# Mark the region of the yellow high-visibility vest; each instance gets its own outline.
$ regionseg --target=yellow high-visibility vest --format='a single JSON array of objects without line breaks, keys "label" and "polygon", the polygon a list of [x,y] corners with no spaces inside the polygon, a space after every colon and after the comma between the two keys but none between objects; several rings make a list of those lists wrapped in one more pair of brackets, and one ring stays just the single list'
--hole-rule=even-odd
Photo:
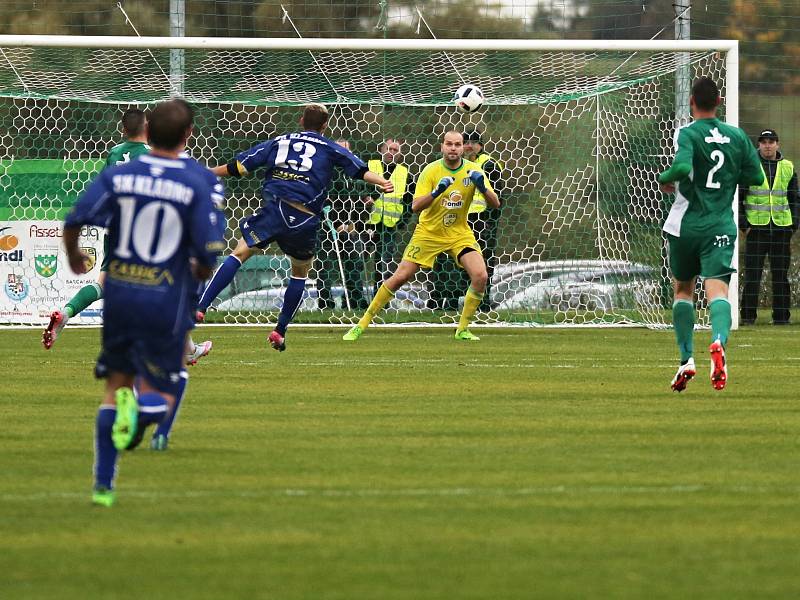
[{"label": "yellow high-visibility vest", "polygon": [[765,174],[764,182],[758,186],[750,186],[745,201],[745,214],[749,223],[756,226],[769,224],[770,218],[777,226],[791,226],[793,222],[790,207],[788,203],[788,185],[794,173],[794,167],[792,162],[783,158],[778,162],[777,169],[771,190],[769,186],[769,181]]},{"label": "yellow high-visibility vest", "polygon": [[[476,190],[474,194],[473,199],[468,211],[470,214],[483,212],[487,207],[487,201],[480,191]],[[502,163],[492,157],[491,155],[481,152],[476,158],[475,162],[483,168],[483,165],[490,160],[494,161],[497,166],[501,171],[503,167]]]},{"label": "yellow high-visibility vest", "polygon": [[[404,213],[403,198],[405,194],[409,172],[407,167],[397,164],[389,179],[394,184],[394,191],[390,193],[384,193],[374,202],[369,220],[369,224],[377,224],[382,222],[386,227],[395,227]],[[369,170],[383,176],[384,168],[382,161],[378,159],[368,160]]]}]

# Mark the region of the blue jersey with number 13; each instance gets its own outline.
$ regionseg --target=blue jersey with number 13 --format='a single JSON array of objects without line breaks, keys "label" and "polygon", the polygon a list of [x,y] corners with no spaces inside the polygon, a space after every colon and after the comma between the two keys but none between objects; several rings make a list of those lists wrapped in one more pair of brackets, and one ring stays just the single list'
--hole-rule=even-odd
[{"label": "blue jersey with number 13", "polygon": [[316,214],[320,214],[327,198],[327,191],[334,173],[334,167],[340,167],[350,178],[361,178],[367,170],[367,165],[359,158],[332,140],[316,132],[304,131],[282,135],[262,143],[238,155],[236,159],[246,172],[252,172],[261,167],[265,167],[263,190],[265,198],[272,196],[301,203]]}]

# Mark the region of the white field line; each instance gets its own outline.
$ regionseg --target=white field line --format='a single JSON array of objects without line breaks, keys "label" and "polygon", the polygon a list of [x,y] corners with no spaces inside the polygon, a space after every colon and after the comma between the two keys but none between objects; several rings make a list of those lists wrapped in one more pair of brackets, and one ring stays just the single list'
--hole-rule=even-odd
[{"label": "white field line", "polygon": [[[152,500],[206,498],[229,498],[252,499],[285,498],[375,498],[430,497],[484,497],[505,498],[562,495],[566,496],[607,495],[629,496],[634,495],[681,495],[698,493],[744,495],[773,494],[795,495],[800,493],[800,486],[780,486],[737,484],[725,485],[677,484],[673,485],[635,485],[539,486],[515,488],[485,488],[457,487],[447,488],[345,489],[282,488],[258,490],[197,490],[175,491],[124,489],[120,492],[121,496]],[[87,499],[90,492],[50,491],[23,494],[0,494],[0,502],[7,503],[57,499]]]}]

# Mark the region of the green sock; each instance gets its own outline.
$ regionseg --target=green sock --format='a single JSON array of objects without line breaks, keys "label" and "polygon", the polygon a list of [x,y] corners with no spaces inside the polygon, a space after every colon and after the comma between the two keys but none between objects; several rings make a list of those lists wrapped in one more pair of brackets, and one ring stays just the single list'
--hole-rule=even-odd
[{"label": "green sock", "polygon": [[93,303],[103,297],[102,289],[98,283],[92,283],[81,288],[73,298],[66,304],[65,309],[66,313],[69,319],[80,313]]},{"label": "green sock", "polygon": [[693,356],[693,332],[695,319],[693,302],[683,299],[674,300],[673,307],[673,326],[677,343],[680,353],[681,363],[683,363]]},{"label": "green sock", "polygon": [[724,347],[727,346],[727,341],[729,336],[732,323],[731,306],[727,298],[723,297],[719,297],[712,299],[709,303],[709,308],[712,331],[712,342],[719,340]]}]

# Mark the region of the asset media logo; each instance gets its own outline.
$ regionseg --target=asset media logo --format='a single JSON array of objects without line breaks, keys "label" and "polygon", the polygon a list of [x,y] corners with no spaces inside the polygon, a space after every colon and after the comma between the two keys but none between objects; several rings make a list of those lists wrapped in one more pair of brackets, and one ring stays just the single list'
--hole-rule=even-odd
[{"label": "asset media logo", "polygon": [[53,248],[35,250],[34,258],[35,270],[41,276],[47,278],[52,277],[57,271],[57,262],[58,257],[57,253],[57,249]]},{"label": "asset media logo", "polygon": [[30,289],[28,282],[23,276],[9,273],[4,286],[5,295],[15,303],[21,302],[28,296]]},{"label": "asset media logo", "polygon": [[12,228],[10,227],[2,227],[0,230],[0,262],[13,262],[18,263],[23,261],[23,250],[18,248],[19,238],[11,232]]}]

